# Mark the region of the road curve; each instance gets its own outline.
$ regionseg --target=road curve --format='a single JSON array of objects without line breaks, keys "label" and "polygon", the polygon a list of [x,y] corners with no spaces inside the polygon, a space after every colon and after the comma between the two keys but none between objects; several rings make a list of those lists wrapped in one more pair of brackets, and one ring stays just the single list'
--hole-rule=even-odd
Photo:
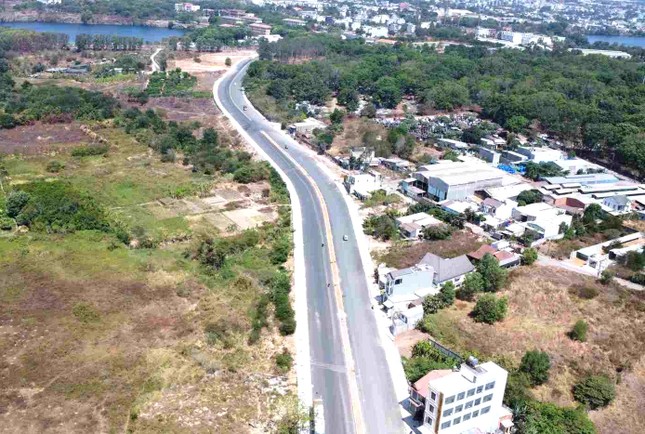
[{"label": "road curve", "polygon": [[[284,133],[278,130],[248,104],[240,88],[249,61],[241,63],[221,80],[215,90],[218,102],[223,110],[244,132],[281,170],[293,184],[299,201],[302,215],[302,230],[305,268],[312,389],[312,396],[323,399],[326,433],[400,433],[404,429],[392,381],[370,302],[369,290],[348,207],[338,188],[311,156]],[[341,294],[336,297],[333,290],[335,278],[339,279]],[[329,252],[326,224],[332,235],[333,251]],[[348,347],[343,351],[343,332],[348,339]],[[348,241],[343,241],[343,235],[348,235]],[[248,105],[246,112],[241,108]]]}]

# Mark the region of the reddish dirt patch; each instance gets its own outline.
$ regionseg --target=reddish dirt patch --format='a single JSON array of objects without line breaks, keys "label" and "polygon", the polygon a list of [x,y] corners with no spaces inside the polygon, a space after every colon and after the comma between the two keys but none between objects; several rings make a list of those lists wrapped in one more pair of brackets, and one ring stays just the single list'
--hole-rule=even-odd
[{"label": "reddish dirt patch", "polygon": [[37,123],[33,125],[21,126],[11,129],[0,129],[0,153],[8,153],[37,154],[50,151],[55,147],[82,143],[86,143],[90,140],[85,133],[81,130],[79,123],[63,124],[47,124]]},{"label": "reddish dirt patch", "polygon": [[412,349],[417,342],[430,338],[430,335],[415,329],[398,334],[395,338],[395,344],[401,356],[409,358],[412,354]]}]

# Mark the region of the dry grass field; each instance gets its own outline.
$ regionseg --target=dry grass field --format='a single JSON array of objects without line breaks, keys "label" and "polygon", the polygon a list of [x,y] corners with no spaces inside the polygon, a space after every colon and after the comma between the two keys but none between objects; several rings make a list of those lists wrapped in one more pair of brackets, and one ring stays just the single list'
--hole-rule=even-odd
[{"label": "dry grass field", "polygon": [[[445,344],[459,351],[474,350],[487,358],[501,357],[517,365],[525,351],[535,349],[546,351],[550,356],[552,363],[549,381],[533,391],[537,398],[563,405],[574,405],[570,389],[576,380],[588,374],[605,374],[619,379],[617,400],[612,405],[591,415],[601,433],[645,433],[645,421],[636,411],[645,400],[645,369],[645,293],[628,291],[616,286],[602,286],[592,279],[565,270],[536,266],[519,268],[512,272],[506,289],[501,294],[509,297],[509,313],[505,320],[494,325],[477,324],[468,315],[474,304],[461,301],[433,316],[430,325],[431,334]],[[584,319],[590,325],[587,342],[572,341],[567,334],[578,319]],[[586,298],[596,293],[595,298]]]}]

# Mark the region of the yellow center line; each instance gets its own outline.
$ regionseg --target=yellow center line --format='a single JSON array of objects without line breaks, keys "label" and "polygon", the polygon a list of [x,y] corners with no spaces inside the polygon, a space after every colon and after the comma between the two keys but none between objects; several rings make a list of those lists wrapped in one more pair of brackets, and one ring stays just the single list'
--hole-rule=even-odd
[{"label": "yellow center line", "polygon": [[333,236],[326,202],[316,183],[306,171],[268,135],[265,131],[261,131],[262,135],[288,159],[289,159],[297,170],[306,178],[313,188],[322,209],[326,236],[327,241],[326,246],[330,260],[332,275],[332,283],[334,290],[335,299],[339,313],[339,318],[341,329],[341,340],[346,361],[349,385],[350,397],[355,429],[357,434],[365,433],[356,375],[355,364],[352,353],[347,325],[347,321],[344,306],[339,274],[333,242]]}]

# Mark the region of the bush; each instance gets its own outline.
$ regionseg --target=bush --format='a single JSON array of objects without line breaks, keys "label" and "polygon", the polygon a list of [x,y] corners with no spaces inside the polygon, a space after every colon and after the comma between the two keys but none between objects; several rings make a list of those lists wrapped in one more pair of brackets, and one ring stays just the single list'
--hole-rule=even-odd
[{"label": "bush", "polygon": [[493,324],[504,319],[506,315],[508,307],[508,302],[506,297],[498,298],[492,294],[485,294],[478,299],[474,308],[471,314],[475,321],[489,324]]},{"label": "bush", "polygon": [[625,263],[628,268],[633,271],[637,272],[643,269],[645,265],[645,252],[640,252],[632,251],[627,253]]},{"label": "bush", "polygon": [[9,231],[7,230],[12,230],[14,226],[14,220],[8,217],[0,217],[0,230]]},{"label": "bush", "polygon": [[580,342],[585,342],[588,330],[588,324],[583,320],[578,320],[574,325],[572,329],[569,333],[569,336],[572,340],[576,340]]},{"label": "bush", "polygon": [[72,313],[77,320],[84,323],[92,323],[100,321],[100,315],[96,309],[92,306],[86,303],[80,302],[73,306]]},{"label": "bush", "polygon": [[458,291],[457,296],[460,300],[471,301],[474,299],[475,294],[482,291],[484,287],[484,283],[483,278],[481,274],[477,272],[472,272],[467,275],[462,286]]},{"label": "bush", "polygon": [[226,59],[225,57],[225,66],[226,66],[230,67],[232,64],[231,58],[227,57]]},{"label": "bush", "polygon": [[598,288],[591,286],[577,286],[572,288],[571,288],[570,292],[582,299],[590,300],[598,296],[599,292]]},{"label": "bush", "polygon": [[385,241],[397,238],[398,236],[398,229],[394,220],[394,219],[387,215],[381,215],[379,216],[373,215],[364,220],[363,229],[366,234]]},{"label": "bush", "polygon": [[279,327],[281,334],[286,335],[290,335],[294,333],[296,328],[295,313],[290,303],[289,295],[291,288],[291,282],[289,274],[283,271],[277,271],[271,279],[270,283],[271,297],[275,307],[275,318],[281,323]]},{"label": "bush", "polygon": [[601,274],[599,281],[604,285],[610,284],[614,277],[614,273],[609,270],[604,270]]},{"label": "bush", "polygon": [[455,299],[455,285],[451,282],[446,282],[442,287],[439,293],[434,295],[428,296],[423,300],[423,310],[425,315],[433,314],[444,308],[449,306],[453,304]]},{"label": "bush", "polygon": [[449,238],[452,234],[453,230],[450,225],[442,224],[435,225],[429,226],[423,230],[423,234],[424,238],[430,240],[444,240]]},{"label": "bush", "polygon": [[606,406],[612,402],[616,395],[614,382],[609,378],[600,374],[599,376],[590,376],[584,379],[573,387],[573,394],[575,399],[579,402],[583,404],[588,408],[593,410]]},{"label": "bush", "polygon": [[12,218],[16,218],[27,204],[30,199],[30,195],[24,191],[19,190],[15,191],[12,191],[8,196],[6,200],[6,212],[8,216]]},{"label": "bush", "polygon": [[549,355],[544,352],[536,350],[531,351],[527,351],[522,358],[519,371],[527,374],[532,385],[535,386],[545,383],[549,378],[550,360]]},{"label": "bush", "polygon": [[525,265],[532,265],[538,258],[538,254],[536,249],[532,248],[527,248],[523,251],[522,256],[522,263]]},{"label": "bush", "polygon": [[278,369],[282,374],[286,374],[291,370],[293,363],[293,358],[288,350],[289,349],[284,348],[282,353],[276,355],[275,360],[276,365]]},{"label": "bush", "polygon": [[99,145],[97,146],[82,146],[72,149],[71,155],[75,157],[83,157],[90,156],[105,155],[109,150],[109,145]]},{"label": "bush", "polygon": [[641,273],[637,273],[637,274],[632,275],[629,280],[634,283],[641,285],[645,285],[645,274]]},{"label": "bush", "polygon": [[64,164],[59,161],[55,160],[49,161],[46,167],[47,172],[53,173],[57,173],[59,172],[65,167]]},{"label": "bush", "polygon": [[583,409],[566,407],[559,407],[551,403],[546,403],[532,400],[527,403],[526,407],[522,408],[515,421],[518,428],[518,432],[523,433],[581,434],[596,434],[597,430]]}]

